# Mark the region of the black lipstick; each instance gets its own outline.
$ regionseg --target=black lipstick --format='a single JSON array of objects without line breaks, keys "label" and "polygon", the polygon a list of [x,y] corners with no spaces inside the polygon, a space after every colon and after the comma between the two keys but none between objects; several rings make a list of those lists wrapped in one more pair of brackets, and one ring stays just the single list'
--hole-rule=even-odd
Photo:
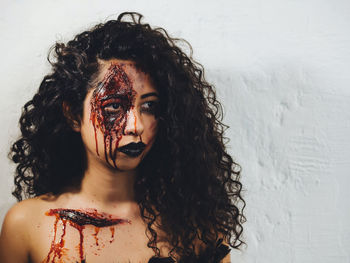
[{"label": "black lipstick", "polygon": [[130,143],[126,145],[119,148],[118,147],[118,151],[122,152],[131,157],[136,157],[140,155],[142,153],[146,146],[144,143],[140,142],[136,143]]}]

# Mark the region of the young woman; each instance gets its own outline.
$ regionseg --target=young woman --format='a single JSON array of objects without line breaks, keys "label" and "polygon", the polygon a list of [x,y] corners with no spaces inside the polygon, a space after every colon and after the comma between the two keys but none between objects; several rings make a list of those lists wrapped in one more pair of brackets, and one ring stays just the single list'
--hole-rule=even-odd
[{"label": "young woman", "polygon": [[225,126],[221,122],[221,105],[216,99],[214,89],[204,79],[203,69],[180,49],[176,44],[178,40],[171,38],[164,29],[151,27],[141,22],[142,16],[136,13],[123,13],[115,20],[108,21],[78,35],[66,44],[56,42],[51,59],[52,72],[44,77],[37,93],[24,107],[20,122],[22,135],[13,145],[11,151],[12,160],[17,164],[14,195],[20,202],[10,209],[4,221],[0,239],[0,259],[1,263],[47,262],[229,262],[229,247],[238,248],[241,244],[242,223],[244,219],[242,212],[243,201],[240,195],[239,167],[225,150],[223,133]]}]

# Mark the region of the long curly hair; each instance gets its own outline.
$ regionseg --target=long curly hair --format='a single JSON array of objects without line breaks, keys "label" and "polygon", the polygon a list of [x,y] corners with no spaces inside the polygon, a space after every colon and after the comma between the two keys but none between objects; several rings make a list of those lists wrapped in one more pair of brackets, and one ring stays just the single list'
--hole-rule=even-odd
[{"label": "long curly hair", "polygon": [[[200,239],[206,247],[214,250],[221,236],[233,248],[239,248],[241,244],[242,224],[245,219],[242,213],[245,203],[241,196],[240,167],[227,152],[225,148],[227,141],[223,133],[228,127],[222,123],[222,108],[216,97],[214,89],[205,79],[203,67],[193,60],[191,46],[184,40],[173,38],[162,28],[153,28],[148,24],[142,22],[142,15],[128,12],[120,14],[117,19],[102,23],[78,35],[72,40],[66,43],[56,43],[49,54],[48,59],[52,67],[52,72],[44,77],[37,92],[31,100],[25,104],[20,119],[21,136],[11,147],[10,156],[17,165],[13,195],[19,200],[49,193],[56,195],[63,192],[69,186],[74,185],[79,186],[86,168],[86,155],[80,133],[74,132],[71,127],[71,120],[81,120],[83,109],[83,102],[98,71],[98,59],[106,60],[116,58],[134,61],[142,71],[150,75],[159,93],[160,101],[158,134],[153,147],[138,167],[137,179],[134,187],[142,218],[147,224],[149,241],[147,246],[153,249],[156,255],[160,254],[157,244],[158,237],[155,228],[160,216],[160,227],[167,235],[167,240],[171,247],[170,256],[178,255],[187,262],[196,259],[194,241]],[[179,44],[187,43],[190,51],[188,55],[180,49]],[[63,108],[64,104],[69,105],[69,119]]]}]

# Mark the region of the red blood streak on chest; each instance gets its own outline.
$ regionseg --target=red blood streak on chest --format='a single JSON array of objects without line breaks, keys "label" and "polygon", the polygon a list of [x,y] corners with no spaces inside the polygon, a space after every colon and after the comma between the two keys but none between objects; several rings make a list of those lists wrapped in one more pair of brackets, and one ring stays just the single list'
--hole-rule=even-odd
[{"label": "red blood streak on chest", "polygon": [[98,240],[98,235],[100,228],[99,227],[95,227],[95,233],[93,234],[95,239],[95,243],[97,247],[99,245]]},{"label": "red blood streak on chest", "polygon": [[111,244],[114,240],[115,228],[114,227],[110,227],[111,234],[111,238],[110,242]]},{"label": "red blood streak on chest", "polygon": [[[93,235],[95,239],[96,246],[100,245],[99,244],[97,236],[101,228],[106,227],[110,227],[112,234],[112,240],[109,242],[112,243],[114,239],[114,233],[115,229],[114,226],[120,224],[131,223],[129,220],[117,218],[115,216],[104,213],[100,213],[94,209],[85,211],[81,210],[71,209],[51,209],[44,214],[50,216],[55,216],[54,229],[54,235],[51,244],[49,252],[47,256],[42,262],[53,263],[57,260],[62,261],[62,256],[64,256],[66,251],[65,245],[66,227],[68,222],[70,226],[74,228],[78,231],[79,235],[79,242],[77,248],[79,255],[80,262],[85,262],[84,255],[84,230],[87,225],[91,225],[95,226],[95,231]],[[62,231],[59,240],[57,240],[57,228],[60,221],[62,225]]]}]

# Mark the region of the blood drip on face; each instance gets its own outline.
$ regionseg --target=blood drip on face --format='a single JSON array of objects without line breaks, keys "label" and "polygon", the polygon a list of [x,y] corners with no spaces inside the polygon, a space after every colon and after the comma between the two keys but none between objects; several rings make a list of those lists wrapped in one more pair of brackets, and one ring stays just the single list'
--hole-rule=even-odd
[{"label": "blood drip on face", "polygon": [[[112,63],[107,72],[103,80],[98,85],[94,91],[90,102],[91,108],[90,119],[94,127],[96,148],[97,155],[99,155],[98,148],[97,134],[96,130],[100,129],[104,136],[104,149],[106,162],[109,163],[108,156],[113,162],[113,166],[117,167],[115,162],[118,146],[127,122],[127,112],[132,110],[136,92],[133,90],[132,83],[121,65]],[[114,101],[121,105],[119,110],[112,113],[105,110],[105,106]],[[112,146],[115,141],[114,150]]]},{"label": "blood drip on face", "polygon": [[[87,210],[87,211],[71,209],[51,209],[44,214],[50,216],[55,216],[54,229],[54,236],[51,245],[50,250],[47,256],[41,263],[50,263],[48,262],[54,263],[56,259],[62,262],[62,257],[68,249],[64,247],[65,243],[66,227],[67,223],[74,228],[79,231],[79,240],[78,249],[80,262],[85,262],[84,255],[84,235],[83,231],[88,224],[94,226],[95,233],[93,234],[97,247],[99,244],[97,236],[101,228],[106,227],[110,227],[111,234],[111,238],[110,243],[114,242],[114,233],[115,229],[114,226],[120,224],[131,223],[130,220],[117,218],[109,214],[104,213],[100,213],[95,209]],[[57,234],[57,226],[60,220],[62,224],[62,233],[58,242],[56,242]]]}]

